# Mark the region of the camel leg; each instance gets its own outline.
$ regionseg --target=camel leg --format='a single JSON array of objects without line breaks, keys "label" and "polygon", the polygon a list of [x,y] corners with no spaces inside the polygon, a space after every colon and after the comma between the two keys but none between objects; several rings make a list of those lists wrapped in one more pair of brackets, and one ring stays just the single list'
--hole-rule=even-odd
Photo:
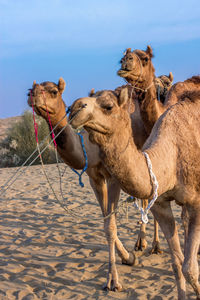
[{"label": "camel leg", "polygon": [[[116,267],[115,258],[115,244],[117,249],[118,253],[121,258],[123,263],[126,263],[131,265],[134,264],[135,259],[133,255],[126,250],[117,235],[117,230],[115,213],[110,218],[104,219],[104,229],[108,243],[109,249],[109,267],[107,283],[104,285],[104,289],[113,290],[120,290],[123,288],[119,282],[118,275]],[[120,192],[120,188],[118,183],[111,179],[107,179],[107,185],[103,176],[98,177],[98,179],[93,177],[94,178],[89,177],[91,185],[95,193],[97,199],[101,207],[102,212],[103,216],[106,216],[116,208],[118,203]]]},{"label": "camel leg", "polygon": [[[188,239],[188,230],[189,220],[189,216],[188,212],[185,205],[184,207],[183,205],[182,209],[181,218],[184,230],[184,237],[185,235],[184,242],[184,250],[185,252],[187,237]],[[185,253],[184,251],[184,255],[185,257]]]},{"label": "camel leg", "polygon": [[[146,224],[141,221],[140,221],[141,223],[140,230],[139,232],[137,241],[135,245],[135,251],[144,251],[142,250],[146,249],[147,245],[146,236]],[[143,209],[147,207],[148,205],[148,200],[142,200],[142,205]]]},{"label": "camel leg", "polygon": [[197,208],[193,209],[189,208],[188,211],[187,209],[189,218],[188,227],[187,237],[186,238],[184,251],[185,253],[185,258],[183,264],[182,270],[187,282],[189,282],[193,288],[197,296],[197,299],[200,299],[200,285],[198,281],[199,275],[199,270],[197,256],[199,248],[200,240],[200,208],[195,207]]},{"label": "camel leg", "polygon": [[161,254],[162,252],[161,248],[160,247],[159,234],[159,230],[158,223],[155,219],[154,217],[154,237],[152,245],[151,253],[154,254]]},{"label": "camel leg", "polygon": [[[108,218],[104,219],[104,226],[107,239],[109,247],[109,269],[108,273],[107,282],[104,287],[106,289],[115,291],[119,291],[123,288],[119,282],[117,270],[116,266],[115,249],[115,245],[116,245],[119,256],[122,258],[122,262],[131,265],[133,265],[135,261],[135,256],[132,254],[127,252],[127,250],[125,249],[120,241],[117,236],[117,232],[116,219],[115,214],[113,214]],[[119,185],[116,181],[112,179],[108,179],[107,181],[108,189],[108,214],[109,214],[114,211],[117,206],[120,194],[120,190]]]},{"label": "camel leg", "polygon": [[[140,230],[137,241],[135,245],[135,251],[142,251],[147,248],[146,233],[146,224],[141,221],[140,220],[141,224]],[[158,254],[162,253],[161,249],[160,248],[158,225],[158,222],[157,222],[154,217],[154,237],[152,245],[151,253],[154,254]],[[142,206],[144,210],[148,205],[148,200],[142,200]]]},{"label": "camel leg", "polygon": [[180,243],[176,226],[174,218],[172,213],[171,206],[169,201],[166,201],[162,203],[155,203],[151,209],[152,212],[154,216],[158,222],[167,240],[170,249],[172,260],[172,265],[174,272],[176,280],[178,292],[178,300],[185,300],[186,298],[186,294],[185,279],[182,272],[182,265],[184,256],[181,250]]}]

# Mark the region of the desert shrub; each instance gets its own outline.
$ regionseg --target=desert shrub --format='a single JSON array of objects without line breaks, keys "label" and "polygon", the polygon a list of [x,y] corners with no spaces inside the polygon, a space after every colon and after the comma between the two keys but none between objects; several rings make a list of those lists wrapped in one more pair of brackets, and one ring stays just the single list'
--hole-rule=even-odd
[{"label": "desert shrub", "polygon": [[[21,120],[14,124],[12,126],[8,131],[7,137],[0,143],[0,167],[6,167],[17,166],[22,165],[25,161],[32,153],[37,147],[36,143],[35,132],[33,122],[33,117],[31,111],[25,111],[22,116]],[[45,120],[38,116],[36,116],[36,121],[38,125],[38,136],[39,144],[49,133],[49,129],[47,124]],[[42,157],[45,164],[50,163],[55,163],[55,156],[53,147],[50,146],[43,152]],[[36,164],[41,163],[39,158],[33,163]],[[50,138],[45,141],[44,146],[48,144]],[[37,152],[32,159],[36,156]],[[28,160],[28,165],[30,162]]]}]

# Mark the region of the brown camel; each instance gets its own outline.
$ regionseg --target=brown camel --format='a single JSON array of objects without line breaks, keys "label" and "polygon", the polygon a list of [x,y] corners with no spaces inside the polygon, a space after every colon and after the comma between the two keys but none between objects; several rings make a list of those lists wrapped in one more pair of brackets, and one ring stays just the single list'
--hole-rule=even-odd
[{"label": "brown camel", "polygon": [[[131,52],[131,48],[127,49],[124,56],[121,61],[121,68],[118,72],[118,75],[124,78],[133,88],[135,96],[134,100],[138,102],[140,110],[140,114],[144,124],[145,130],[148,136],[150,133],[154,124],[160,116],[165,110],[163,103],[164,103],[167,93],[171,87],[173,80],[173,76],[171,72],[167,75],[162,75],[158,77],[155,77],[155,70],[152,63],[151,59],[153,56],[152,48],[148,45],[146,51],[138,50]],[[145,249],[147,245],[145,236],[146,234],[146,224],[142,223],[141,226],[141,234],[137,240],[135,249],[140,250]],[[152,250],[152,253],[161,253],[159,242],[158,225],[154,219],[154,238]],[[143,200],[143,205],[146,206],[147,202]]]},{"label": "brown camel", "polygon": [[[40,84],[33,83],[33,86],[31,90],[32,96],[32,102],[29,94],[28,103],[31,107],[33,101],[35,112],[42,117],[48,122],[47,107],[48,109],[53,128],[61,119],[63,119],[55,130],[55,135],[57,135],[62,128],[66,126],[66,127],[56,139],[59,154],[66,164],[76,169],[83,169],[85,165],[85,160],[82,147],[78,136],[67,122],[67,117],[63,118],[66,114],[66,107],[62,97],[65,86],[65,81],[60,77],[58,84],[51,82],[44,82]],[[101,162],[98,146],[91,143],[88,138],[88,132],[83,132],[84,143],[88,158],[88,167],[87,172],[91,186],[99,203],[104,217],[114,211],[117,206],[120,194],[120,188],[119,184],[108,172]],[[112,214],[110,218],[104,219],[104,229],[109,247],[109,263],[108,280],[105,286],[106,289],[117,290],[121,290],[121,286],[118,281],[118,276],[115,264],[115,247],[124,264],[133,265],[135,260],[134,254],[127,251],[122,244],[117,235],[117,231],[115,214]],[[138,144],[146,140],[146,136],[142,137],[144,130],[140,130],[140,122],[136,119],[133,123],[138,132],[138,137],[135,142]]]},{"label": "brown camel", "polygon": [[[170,73],[167,81],[167,77],[161,77],[161,80],[155,78],[155,71],[154,67],[152,63],[153,52],[151,47],[148,45],[146,51],[138,50],[131,51],[130,47],[127,49],[124,56],[121,60],[121,68],[118,72],[118,75],[124,78],[128,83],[132,85],[136,93],[137,97],[140,107],[141,116],[145,126],[146,131],[149,135],[155,123],[167,108],[171,105],[169,100],[168,106],[166,106],[162,103],[166,94],[166,92],[170,89],[173,78],[172,73]],[[160,95],[162,102],[156,98]],[[158,90],[158,84],[160,88],[160,93]]]},{"label": "brown camel", "polygon": [[[115,89],[114,93],[116,93],[116,95],[120,95],[119,94],[124,87],[128,88],[129,96],[132,100],[131,106],[132,105],[134,105],[135,109],[130,115],[131,115],[132,125],[132,129],[134,133],[134,139],[135,143],[139,150],[140,149],[141,149],[146,140],[148,136],[145,130],[142,119],[141,118],[138,101],[132,88],[130,85],[124,85]],[[142,251],[147,248],[146,233],[146,225],[144,222],[140,221],[140,229],[137,240],[134,247],[135,251]],[[154,238],[152,243],[152,247],[150,251],[153,254],[157,254],[162,253],[160,246],[159,235],[159,229],[157,221],[154,218]],[[96,97],[101,95],[105,92],[108,93],[104,90],[95,92],[94,88],[89,92],[89,97]],[[142,204],[143,208],[146,208],[148,204],[148,200],[144,201],[143,199]],[[160,77],[164,77],[166,82],[167,80],[167,76],[163,75]],[[158,78],[158,82],[160,82],[159,80]],[[130,112],[130,107],[129,110]]]},{"label": "brown camel", "polygon": [[[127,110],[128,100],[127,89],[123,89],[118,97],[109,91],[98,97],[82,98],[75,101],[72,107],[70,118],[74,116],[71,124],[75,128],[84,128],[88,131],[90,140],[99,146],[102,159],[109,171],[118,181],[124,191],[138,198],[142,199],[151,198],[154,191],[153,184],[145,153],[148,155],[152,164],[152,169],[157,179],[159,185],[158,190],[158,197],[151,209],[154,216],[158,222],[169,244],[178,291],[178,299],[182,300],[186,299],[186,285],[185,280],[191,284],[199,300],[200,298],[200,286],[198,280],[199,272],[197,256],[200,240],[200,191],[199,187],[200,177],[200,132],[199,128],[200,106],[200,91],[189,92],[182,96],[182,100],[167,110],[159,119],[155,125],[150,136],[143,147],[143,152],[137,149],[132,136],[131,120]],[[185,227],[185,236],[184,255],[182,252],[177,229],[171,208],[171,200],[175,200],[177,204],[185,208],[186,212],[187,220],[182,220]]]},{"label": "brown camel", "polygon": [[[178,102],[178,100],[182,93],[186,90],[191,91],[195,89],[200,90],[200,76],[194,76],[186,81],[177,83],[171,87],[173,80],[173,76],[170,71],[169,76],[163,75],[159,77],[155,78],[155,71],[154,67],[152,63],[153,52],[151,47],[148,45],[146,51],[138,50],[131,51],[130,47],[127,49],[121,61],[121,68],[118,72],[118,75],[124,78],[133,88],[135,92],[137,100],[139,104],[140,109],[140,113],[147,133],[150,134],[154,124],[163,113],[167,109],[172,105]],[[156,234],[155,245],[152,249],[156,248],[158,236],[158,226],[155,221],[155,230]],[[146,225],[142,224],[143,228],[143,235],[145,235],[145,226]],[[159,248],[158,251],[154,252],[159,252]]]}]

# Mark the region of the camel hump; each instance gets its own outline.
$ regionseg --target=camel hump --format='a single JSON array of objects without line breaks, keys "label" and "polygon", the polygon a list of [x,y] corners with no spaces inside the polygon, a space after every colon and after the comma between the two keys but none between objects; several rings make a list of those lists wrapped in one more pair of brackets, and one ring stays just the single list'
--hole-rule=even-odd
[{"label": "camel hump", "polygon": [[181,95],[180,100],[183,101],[188,100],[192,102],[200,101],[200,90],[193,90],[191,91],[186,91]]},{"label": "camel hump", "polygon": [[200,84],[200,75],[196,75],[194,76],[193,76],[185,81],[186,82],[187,82],[190,83],[188,82],[196,84]]}]

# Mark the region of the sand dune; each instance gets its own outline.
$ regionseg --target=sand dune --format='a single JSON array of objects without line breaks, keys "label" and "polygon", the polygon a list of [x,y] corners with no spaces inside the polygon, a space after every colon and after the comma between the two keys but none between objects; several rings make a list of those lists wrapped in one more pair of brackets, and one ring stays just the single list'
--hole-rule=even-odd
[{"label": "sand dune", "polygon": [[[121,264],[120,260],[117,256],[117,266],[121,282],[123,286],[123,291],[119,293],[102,291],[101,287],[105,283],[108,266],[108,256],[107,245],[103,230],[103,223],[100,209],[89,185],[87,176],[83,175],[84,188],[79,187],[77,176],[68,168],[61,164],[61,171],[65,172],[62,179],[62,186],[66,205],[78,215],[73,216],[65,212],[55,198],[41,170],[41,166],[31,166],[25,171],[8,190],[4,196],[0,196],[1,203],[0,212],[0,299],[17,299],[21,300],[44,299],[52,300],[69,299],[152,299],[156,300],[165,299],[177,299],[177,294],[168,247],[161,233],[161,245],[164,252],[160,255],[149,255],[153,233],[153,221],[151,215],[148,227],[148,249],[143,253],[137,253],[138,259],[137,265],[132,267]],[[133,249],[139,228],[137,223],[139,216],[133,207],[129,206],[129,220],[122,211],[119,216],[118,229],[120,238],[128,248]],[[58,170],[56,165],[50,165],[45,167],[56,193],[60,194],[60,184]],[[10,176],[16,172],[16,168],[0,169],[0,185],[2,186]],[[174,204],[174,213],[180,225],[180,208]],[[194,293],[188,285],[188,299],[195,299]],[[179,224],[181,241],[183,244],[183,229]],[[122,194],[121,199],[125,199],[126,195]]]}]

